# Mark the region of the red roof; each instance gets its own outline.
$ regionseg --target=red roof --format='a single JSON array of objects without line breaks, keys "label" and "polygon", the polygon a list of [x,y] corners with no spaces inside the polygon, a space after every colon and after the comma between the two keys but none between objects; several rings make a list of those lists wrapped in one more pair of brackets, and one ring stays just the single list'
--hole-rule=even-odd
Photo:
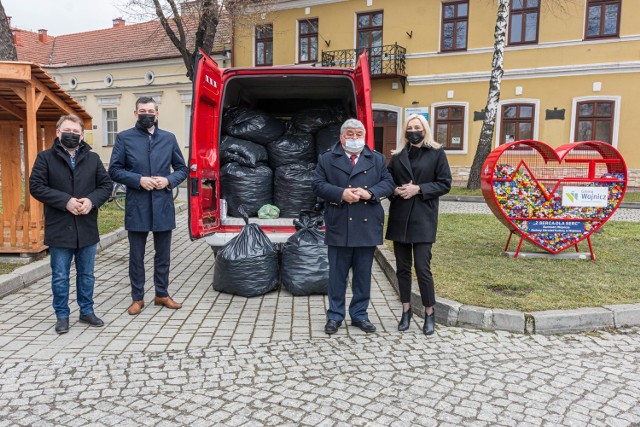
[{"label": "red roof", "polygon": [[[177,49],[170,40],[159,21],[152,21],[144,23],[127,25],[100,30],[57,36],[48,36],[46,42],[40,42],[38,33],[18,30],[20,41],[16,47],[19,60],[33,62],[49,67],[63,67],[128,62],[181,57]],[[213,49],[211,53],[221,53],[230,42],[229,18],[221,15],[218,25]],[[196,15],[183,15],[183,20],[188,46],[193,46],[198,22]],[[170,20],[171,25],[175,28],[174,20]]]}]

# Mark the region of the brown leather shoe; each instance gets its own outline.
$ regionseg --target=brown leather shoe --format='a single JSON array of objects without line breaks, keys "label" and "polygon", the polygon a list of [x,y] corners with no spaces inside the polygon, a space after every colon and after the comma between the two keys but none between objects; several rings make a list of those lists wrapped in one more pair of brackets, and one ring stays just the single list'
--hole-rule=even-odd
[{"label": "brown leather shoe", "polygon": [[136,300],[138,301],[133,301],[127,311],[129,315],[137,315],[141,312],[143,307],[144,307],[144,300]]},{"label": "brown leather shoe", "polygon": [[183,304],[175,302],[170,296],[166,297],[160,297],[156,296],[154,300],[154,304],[157,305],[161,305],[166,307],[170,309],[179,309],[183,306],[181,305]]}]

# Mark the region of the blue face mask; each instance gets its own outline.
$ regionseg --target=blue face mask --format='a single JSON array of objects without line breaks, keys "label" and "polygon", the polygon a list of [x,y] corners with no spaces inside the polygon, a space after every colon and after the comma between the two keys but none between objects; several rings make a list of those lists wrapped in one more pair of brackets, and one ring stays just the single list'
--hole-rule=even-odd
[{"label": "blue face mask", "polygon": [[350,152],[352,153],[356,153],[360,151],[364,148],[365,144],[365,142],[364,138],[361,138],[357,139],[346,139],[345,142],[345,149]]}]

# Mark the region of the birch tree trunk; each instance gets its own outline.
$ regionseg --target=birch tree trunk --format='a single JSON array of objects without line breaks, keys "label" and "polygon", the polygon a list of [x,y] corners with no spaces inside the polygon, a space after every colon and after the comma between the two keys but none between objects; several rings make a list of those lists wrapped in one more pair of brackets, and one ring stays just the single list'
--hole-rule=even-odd
[{"label": "birch tree trunk", "polygon": [[0,0],[0,60],[17,61],[17,54],[13,39],[13,35],[11,31],[10,25],[3,6]]},{"label": "birch tree trunk", "polygon": [[482,170],[482,165],[491,151],[496,117],[500,96],[501,82],[504,71],[503,65],[507,26],[509,15],[509,4],[510,0],[498,0],[498,5],[496,25],[494,35],[494,50],[487,102],[485,109],[485,115],[477,148],[470,171],[467,188],[472,189],[480,189],[480,178]]}]

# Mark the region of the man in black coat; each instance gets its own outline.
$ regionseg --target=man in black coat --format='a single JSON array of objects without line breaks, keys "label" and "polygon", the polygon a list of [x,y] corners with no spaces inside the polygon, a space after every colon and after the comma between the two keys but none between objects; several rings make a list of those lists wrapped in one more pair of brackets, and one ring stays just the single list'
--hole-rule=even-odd
[{"label": "man in black coat", "polygon": [[394,189],[394,183],[387,170],[385,157],[365,145],[365,126],[357,119],[349,119],[342,126],[339,144],[319,157],[313,184],[316,195],[325,201],[325,211],[324,216],[326,228],[325,242],[328,246],[329,266],[329,287],[328,292],[329,306],[325,331],[329,335],[337,331],[345,317],[345,297],[349,270],[353,270],[352,285],[353,295],[349,308],[349,314],[353,325],[367,332],[375,332],[375,326],[369,321],[367,311],[370,299],[371,273],[375,247],[383,242],[384,212],[379,200],[392,194]]},{"label": "man in black coat", "polygon": [[99,239],[98,222],[98,207],[108,200],[112,187],[112,183],[98,155],[91,151],[91,147],[84,142],[83,123],[81,119],[72,115],[61,116],[57,123],[56,136],[52,147],[39,153],[35,161],[29,181],[31,195],[45,205],[45,234],[44,243],[49,246],[52,274],[53,307],[57,318],[55,329],[59,334],[68,332],[70,311],[68,303],[69,295],[71,262],[75,257],[76,273],[77,302],[80,308],[80,321],[99,328],[105,324],[96,316],[93,309],[94,271],[96,248]]}]

